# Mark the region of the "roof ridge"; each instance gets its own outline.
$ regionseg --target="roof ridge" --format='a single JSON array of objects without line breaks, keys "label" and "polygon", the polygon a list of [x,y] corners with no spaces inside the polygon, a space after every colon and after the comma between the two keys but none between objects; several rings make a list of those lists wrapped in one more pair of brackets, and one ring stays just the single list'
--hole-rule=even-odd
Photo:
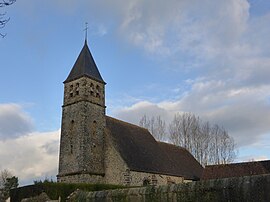
[{"label": "roof ridge", "polygon": [[266,162],[270,162],[270,160],[264,160],[260,161],[255,161],[241,162],[233,163],[221,164],[209,165],[204,166],[206,167],[216,167],[227,166],[238,165],[249,164],[262,163]]},{"label": "roof ridge", "polygon": [[184,150],[188,152],[189,152],[187,149],[181,146],[176,145],[172,143],[165,142],[161,141],[157,141],[158,143],[165,144],[175,147],[178,147],[176,148]]},{"label": "roof ridge", "polygon": [[133,127],[136,127],[141,129],[146,130],[151,134],[148,130],[148,129],[145,128],[137,125],[135,124],[130,123],[125,121],[123,121],[119,119],[114,118],[110,116],[106,115],[106,118],[110,118],[111,119],[119,122],[124,124],[129,125]]}]

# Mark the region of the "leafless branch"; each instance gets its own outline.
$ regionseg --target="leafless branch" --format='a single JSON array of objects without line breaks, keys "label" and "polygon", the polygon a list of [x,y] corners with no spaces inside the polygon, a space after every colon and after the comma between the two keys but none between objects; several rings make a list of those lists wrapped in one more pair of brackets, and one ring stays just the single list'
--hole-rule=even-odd
[{"label": "leafless branch", "polygon": [[0,2],[0,7],[3,7],[11,5],[17,1],[15,0],[3,0],[1,1]]},{"label": "leafless branch", "polygon": [[165,122],[160,116],[148,118],[146,115],[144,115],[139,122],[139,124],[140,126],[145,128],[149,130],[149,131],[155,139],[159,141],[163,141],[165,139],[166,131],[166,124]]},{"label": "leafless branch", "polygon": [[[0,13],[0,29],[4,28],[6,24],[7,24],[10,19],[11,18],[7,18],[5,17],[6,13],[5,11],[4,13]],[[0,8],[1,8],[11,5],[17,1],[15,0],[1,0],[0,3]],[[6,34],[0,33],[0,37],[2,37],[2,38],[6,36]]]},{"label": "leafless branch", "polygon": [[208,122],[201,122],[200,118],[190,113],[184,113],[182,114],[176,114],[173,120],[169,125],[169,137],[170,141],[174,144],[185,148],[190,151],[193,155],[202,165],[217,164],[223,164],[232,162],[236,157],[237,152],[235,148],[235,144],[233,138],[229,136],[227,131],[218,125],[211,126]]}]

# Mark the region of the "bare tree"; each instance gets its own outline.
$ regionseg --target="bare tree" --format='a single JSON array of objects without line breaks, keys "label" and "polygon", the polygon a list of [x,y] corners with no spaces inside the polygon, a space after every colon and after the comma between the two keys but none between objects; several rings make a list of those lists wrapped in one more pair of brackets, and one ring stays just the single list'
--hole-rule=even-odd
[{"label": "bare tree", "polygon": [[225,129],[223,129],[221,130],[220,139],[220,160],[221,164],[223,164],[233,162],[233,161],[235,158],[236,157],[235,146],[234,140],[230,137]]},{"label": "bare tree", "polygon": [[165,137],[166,133],[166,124],[164,120],[162,120],[160,116],[157,116],[155,119],[154,126],[155,130],[154,135],[157,140],[163,141]]},{"label": "bare tree", "polygon": [[6,201],[7,198],[8,200],[10,190],[14,188],[18,187],[18,178],[19,177],[13,176],[11,172],[5,169],[5,170],[0,171],[0,201]]},{"label": "bare tree", "polygon": [[12,176],[11,172],[5,169],[1,171],[0,174],[0,189],[4,189],[3,188],[5,184],[7,179],[11,177],[12,177]]},{"label": "bare tree", "polygon": [[182,114],[176,114],[173,120],[169,125],[169,137],[170,141],[174,144],[185,148],[190,151],[193,155],[202,165],[217,164],[223,164],[232,162],[236,158],[235,144],[233,138],[229,136],[226,130],[217,125],[212,126],[207,122],[202,122],[198,116],[197,118],[194,114],[188,113],[184,113]]},{"label": "bare tree", "polygon": [[177,113],[174,117],[173,121],[169,124],[169,129],[170,139],[173,143],[174,144],[178,145],[187,149],[191,152],[194,150],[195,136],[199,136],[196,134],[199,133],[199,119],[194,115],[190,113],[185,113],[181,114]]},{"label": "bare tree", "polygon": [[210,154],[211,150],[211,139],[210,134],[209,136],[211,130],[211,126],[210,126],[209,122],[203,122],[205,123],[201,123],[200,128],[200,133],[198,136],[198,141],[197,139],[199,145],[197,149],[198,149],[198,156],[195,156],[196,159],[198,159],[198,161],[205,165],[209,164],[209,159],[211,158],[209,154]]},{"label": "bare tree", "polygon": [[159,116],[155,117],[153,116],[150,118],[145,115],[144,115],[139,122],[139,124],[140,126],[145,128],[149,130],[149,131],[153,136],[155,139],[161,141],[165,139],[166,131],[166,124],[164,120]]},{"label": "bare tree", "polygon": [[[6,14],[6,12],[2,13],[0,13],[0,29],[4,28],[7,23],[10,19],[9,16],[7,19]],[[0,8],[1,8],[11,5],[17,1],[15,0],[1,0],[0,3]],[[4,37],[7,35],[5,34],[0,33],[1,38],[2,37]]]},{"label": "bare tree", "polygon": [[223,128],[218,125],[212,125],[208,122],[204,122],[198,117],[191,113],[177,113],[172,121],[168,127],[169,137],[166,136],[166,125],[164,120],[162,120],[160,116],[150,118],[145,115],[140,119],[139,125],[149,130],[150,133],[158,140],[162,141],[168,138],[170,142],[176,145],[186,148],[203,166],[213,164],[224,164],[232,162],[236,157],[237,152],[235,146],[234,139],[230,137],[227,131]]}]

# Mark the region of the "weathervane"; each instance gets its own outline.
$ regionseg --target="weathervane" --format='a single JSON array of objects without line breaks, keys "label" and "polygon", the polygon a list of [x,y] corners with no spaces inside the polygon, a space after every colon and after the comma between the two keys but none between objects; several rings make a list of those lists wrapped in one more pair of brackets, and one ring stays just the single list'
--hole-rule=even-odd
[{"label": "weathervane", "polygon": [[84,28],[85,34],[85,41],[87,41],[87,32],[89,27],[88,26],[88,22],[86,22],[85,25],[85,30]]}]

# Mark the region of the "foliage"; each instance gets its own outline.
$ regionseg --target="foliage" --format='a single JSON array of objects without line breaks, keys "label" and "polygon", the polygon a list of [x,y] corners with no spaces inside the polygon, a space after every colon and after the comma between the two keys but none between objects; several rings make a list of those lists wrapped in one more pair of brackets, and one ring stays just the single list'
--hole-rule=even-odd
[{"label": "foliage", "polygon": [[98,191],[103,190],[114,189],[123,188],[123,186],[114,185],[102,184],[73,184],[61,183],[51,182],[47,180],[43,181],[45,182],[38,181],[33,185],[26,186],[11,190],[11,197],[12,201],[20,201],[24,198],[28,198],[33,197],[39,195],[43,192],[44,192],[53,200],[57,200],[60,196],[62,200],[60,201],[65,201],[66,198],[72,193],[78,189],[80,190],[87,191]]},{"label": "foliage", "polygon": [[270,201],[270,175],[258,175],[254,176],[250,176],[233,178],[218,179],[201,181],[164,186],[148,186],[133,190],[125,189],[95,193],[90,193],[86,191],[76,191],[69,202],[86,201],[115,201],[119,202],[134,201],[157,202],[170,201],[189,202],[193,201],[200,202],[209,202],[248,201]]},{"label": "foliage", "polygon": [[50,179],[46,178],[42,181],[43,180],[34,180],[33,182],[36,186],[36,184],[40,184],[53,183],[54,182],[53,179]]},{"label": "foliage", "polygon": [[[10,18],[6,18],[6,13],[0,13],[0,29],[5,27],[6,23],[10,20]],[[15,0],[0,0],[0,8],[1,8],[11,5],[17,1]],[[2,37],[4,37],[7,35],[5,34],[0,33],[1,38]]]},{"label": "foliage", "polygon": [[10,171],[6,170],[2,170],[0,173],[0,201],[4,201],[9,197],[9,193],[11,189],[16,188],[17,188],[19,184],[18,183],[18,177],[12,175]]}]

